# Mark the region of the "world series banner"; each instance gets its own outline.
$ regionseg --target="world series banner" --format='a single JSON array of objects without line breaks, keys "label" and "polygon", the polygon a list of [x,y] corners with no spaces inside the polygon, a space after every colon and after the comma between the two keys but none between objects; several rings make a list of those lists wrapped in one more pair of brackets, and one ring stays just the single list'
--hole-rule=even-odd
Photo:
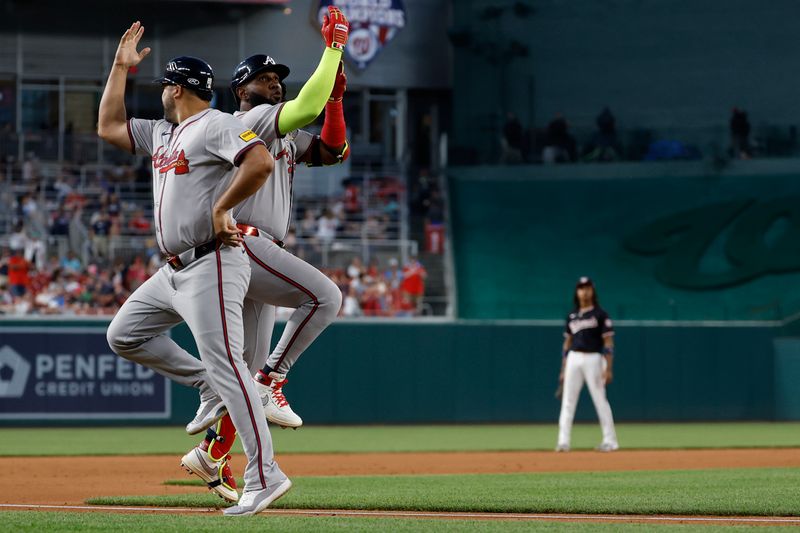
[{"label": "world series banner", "polygon": [[59,328],[13,327],[0,327],[0,419],[10,420],[107,419],[166,419],[171,415],[170,385],[167,379],[146,368],[126,360],[112,353],[106,341],[106,327]]},{"label": "world series banner", "polygon": [[321,24],[329,6],[333,5],[341,10],[350,22],[350,32],[348,42],[344,54],[350,60],[360,69],[365,69],[368,65],[377,55],[397,34],[406,25],[406,14],[403,0],[320,0],[317,12],[317,22]]}]

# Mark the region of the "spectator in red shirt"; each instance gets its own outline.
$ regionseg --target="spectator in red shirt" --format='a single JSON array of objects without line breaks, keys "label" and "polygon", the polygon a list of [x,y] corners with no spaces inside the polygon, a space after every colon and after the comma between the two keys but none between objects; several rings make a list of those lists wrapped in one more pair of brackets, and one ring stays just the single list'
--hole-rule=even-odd
[{"label": "spectator in red shirt", "polygon": [[344,203],[344,209],[348,219],[355,219],[361,213],[360,194],[361,196],[360,190],[353,180],[349,180],[345,188]]},{"label": "spectator in red shirt", "polygon": [[137,255],[127,270],[126,281],[129,291],[132,292],[147,280],[147,276],[146,266],[141,256]]},{"label": "spectator in red shirt", "polygon": [[16,297],[20,297],[24,296],[29,286],[30,282],[28,274],[29,264],[24,258],[21,250],[13,249],[11,252],[11,256],[8,260],[8,279],[9,289],[12,295]]},{"label": "spectator in red shirt", "polygon": [[149,219],[145,217],[142,209],[137,209],[128,223],[128,228],[131,234],[138,235],[149,235],[151,231],[151,227]]},{"label": "spectator in red shirt", "polygon": [[406,298],[412,303],[417,314],[419,313],[424,293],[424,284],[427,277],[427,273],[425,269],[415,256],[403,267],[403,280],[401,283],[401,290]]},{"label": "spectator in red shirt", "polygon": [[86,197],[81,194],[77,188],[73,188],[66,196],[63,203],[63,208],[68,211],[77,209],[82,208],[86,205],[87,201]]}]

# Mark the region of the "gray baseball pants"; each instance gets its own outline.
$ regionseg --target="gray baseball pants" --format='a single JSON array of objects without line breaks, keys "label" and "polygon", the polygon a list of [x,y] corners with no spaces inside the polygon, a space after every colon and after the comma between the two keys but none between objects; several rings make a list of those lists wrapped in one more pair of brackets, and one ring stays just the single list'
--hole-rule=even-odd
[{"label": "gray baseball pants", "polygon": [[[337,316],[342,302],[341,290],[327,276],[314,267],[274,243],[272,239],[262,233],[258,236],[244,235],[244,248],[250,259],[251,277],[243,312],[245,324],[245,359],[254,373],[263,367],[265,363],[276,372],[286,374],[306,349]],[[295,309],[290,317],[274,350],[269,354],[269,348],[275,317],[274,306],[286,307]]]},{"label": "gray baseball pants", "polygon": [[[202,397],[207,397],[216,392],[224,401],[241,438],[248,461],[244,474],[245,491],[265,489],[269,480],[282,479],[283,475],[274,460],[272,440],[252,376],[243,359],[243,333],[242,304],[250,279],[250,264],[242,248],[223,247],[194,261],[176,272],[167,264],[134,292],[117,313],[108,328],[107,339],[112,350],[122,357],[150,368],[182,384],[200,388]],[[199,361],[165,335],[166,331],[184,320],[194,336],[200,355]]]}]

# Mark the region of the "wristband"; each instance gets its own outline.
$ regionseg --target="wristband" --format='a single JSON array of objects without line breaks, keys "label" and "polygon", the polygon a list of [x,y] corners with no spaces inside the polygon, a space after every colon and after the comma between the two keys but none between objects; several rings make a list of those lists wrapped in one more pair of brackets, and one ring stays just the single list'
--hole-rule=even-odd
[{"label": "wristband", "polygon": [[569,350],[566,350],[566,349],[562,351],[562,357],[565,358],[567,357]]},{"label": "wristband", "polygon": [[343,104],[340,102],[328,102],[325,108],[325,116],[320,137],[323,143],[330,147],[339,147],[345,144],[346,140],[346,126],[343,111]]},{"label": "wristband", "polygon": [[608,347],[604,347],[602,351],[602,353],[604,356],[608,356],[613,355],[614,351],[613,352],[613,348]]}]

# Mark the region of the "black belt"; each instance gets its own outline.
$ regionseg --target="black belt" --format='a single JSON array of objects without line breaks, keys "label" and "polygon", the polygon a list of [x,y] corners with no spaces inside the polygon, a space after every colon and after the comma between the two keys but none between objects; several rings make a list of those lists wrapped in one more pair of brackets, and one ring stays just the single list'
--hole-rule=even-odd
[{"label": "black belt", "polygon": [[272,242],[281,248],[285,248],[285,243],[269,235],[255,227],[246,224],[238,223],[237,228],[241,231],[243,235],[250,236],[262,236],[272,240]]},{"label": "black belt", "polygon": [[196,260],[215,251],[218,247],[218,242],[216,238],[198,246],[193,249],[174,256],[168,257],[167,262],[174,271],[178,271],[181,270]]}]

